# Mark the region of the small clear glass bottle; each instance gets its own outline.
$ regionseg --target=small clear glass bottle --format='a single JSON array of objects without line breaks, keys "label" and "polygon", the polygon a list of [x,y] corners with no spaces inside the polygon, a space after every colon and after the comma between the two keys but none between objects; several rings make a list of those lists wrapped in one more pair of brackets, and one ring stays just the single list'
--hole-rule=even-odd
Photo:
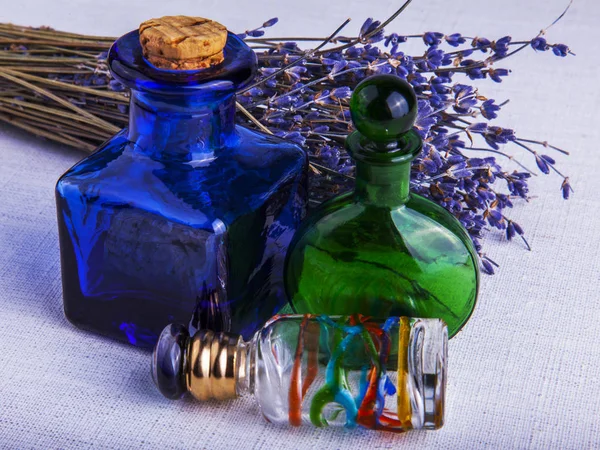
[{"label": "small clear glass bottle", "polygon": [[164,329],[154,350],[152,361],[152,373],[155,384],[164,396],[171,399],[179,399],[188,391],[199,400],[234,398],[246,394],[253,394],[266,420],[276,424],[360,427],[396,432],[412,429],[437,429],[443,425],[447,360],[448,329],[442,320],[392,317],[383,322],[375,322],[361,315],[345,316],[281,315],[273,318],[246,343],[237,335],[201,330],[191,337],[184,326],[173,324]]}]

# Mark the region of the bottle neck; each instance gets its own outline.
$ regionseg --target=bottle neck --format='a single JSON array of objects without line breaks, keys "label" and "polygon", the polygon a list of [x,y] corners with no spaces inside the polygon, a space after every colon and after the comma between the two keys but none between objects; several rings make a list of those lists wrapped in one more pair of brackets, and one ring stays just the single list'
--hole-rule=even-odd
[{"label": "bottle neck", "polygon": [[410,177],[411,161],[388,165],[377,165],[358,160],[356,163],[356,183],[354,193],[357,200],[363,203],[390,207],[401,206],[408,200],[410,192]]},{"label": "bottle neck", "polygon": [[247,342],[240,340],[237,346],[236,359],[236,392],[237,396],[246,396],[254,393],[255,381],[255,353],[256,342],[258,338],[258,333],[256,333],[252,340]]},{"label": "bottle neck", "polygon": [[235,136],[235,95],[231,93],[213,97],[209,99],[191,94],[181,95],[158,95],[132,90],[130,105],[129,132],[128,139],[137,144],[138,149],[155,159],[162,159],[186,161],[199,160],[210,158],[220,149],[226,146],[229,140]]}]

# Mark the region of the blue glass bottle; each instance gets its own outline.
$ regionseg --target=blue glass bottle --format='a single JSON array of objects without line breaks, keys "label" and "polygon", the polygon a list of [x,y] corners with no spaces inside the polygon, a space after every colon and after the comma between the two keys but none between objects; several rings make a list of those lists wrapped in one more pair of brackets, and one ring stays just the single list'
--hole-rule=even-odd
[{"label": "blue glass bottle", "polygon": [[284,305],[283,266],[286,249],[306,211],[308,158],[299,146],[234,124],[236,90],[248,85],[256,72],[256,55],[242,40],[230,33],[224,50],[225,62],[207,69],[189,71],[156,69],[143,58],[137,30],[117,39],[109,54],[109,66],[114,77],[131,89],[129,127],[110,139],[95,152],[66,172],[58,181],[56,190],[65,315],[77,326],[143,347],[153,347],[162,329],[170,322],[190,323],[192,331],[197,328],[237,332],[247,338]]}]

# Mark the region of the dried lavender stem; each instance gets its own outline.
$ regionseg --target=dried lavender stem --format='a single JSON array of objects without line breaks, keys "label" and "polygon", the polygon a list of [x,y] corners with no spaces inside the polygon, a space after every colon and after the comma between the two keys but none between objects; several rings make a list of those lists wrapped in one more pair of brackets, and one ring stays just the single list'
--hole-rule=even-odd
[{"label": "dried lavender stem", "polygon": [[310,50],[306,52],[304,56],[296,60],[270,75],[262,79],[258,82],[254,83],[240,91],[241,94],[259,85],[285,71],[286,70],[299,64],[305,59],[310,56],[316,53],[320,49],[329,43],[329,41],[335,37],[350,21],[350,19],[346,19],[333,33],[318,46],[314,50]]},{"label": "dried lavender stem", "polygon": [[112,132],[105,127],[104,123],[98,123],[96,122],[90,123],[88,119],[84,115],[70,113],[63,110],[57,108],[53,108],[37,104],[36,103],[26,102],[14,99],[8,99],[0,97],[0,102],[11,104],[19,105],[25,108],[35,109],[37,110],[46,112],[67,118],[75,121],[79,121],[84,123],[88,126],[95,126],[110,132]]},{"label": "dried lavender stem", "polygon": [[11,117],[0,114],[0,120],[15,126],[23,129],[29,132],[46,138],[51,140],[65,144],[69,146],[80,145],[80,148],[90,152],[94,150],[95,146],[83,142],[77,143],[72,139],[68,139],[61,137],[54,133],[49,133],[45,131],[41,130],[36,127],[29,126],[21,121]]},{"label": "dried lavender stem", "polygon": [[[511,40],[507,37],[496,40],[438,33],[384,34],[383,29],[409,4],[409,0],[391,17],[382,23],[368,19],[357,37],[339,36],[339,29],[327,38],[298,37],[278,38],[260,38],[262,30],[277,22],[269,19],[263,26],[247,32],[245,41],[257,50],[261,75],[238,99],[239,118],[252,127],[295,141],[307,148],[311,164],[311,205],[351,187],[353,167],[343,147],[343,140],[352,131],[347,104],[353,89],[360,80],[373,73],[394,73],[409,80],[417,92],[420,112],[416,129],[425,141],[424,152],[415,161],[412,171],[414,192],[430,198],[453,212],[466,228],[476,245],[484,271],[493,271],[494,263],[481,250],[479,239],[490,227],[502,230],[510,220],[506,217],[498,222],[498,214],[513,206],[510,199],[529,199],[527,177],[536,174],[497,146],[509,143],[539,145],[568,153],[545,142],[517,138],[511,130],[475,122],[480,117],[489,121],[505,103],[491,103],[462,79],[492,78],[497,82],[509,71],[488,67],[529,46],[538,51],[550,50],[561,57],[570,54],[569,48],[561,44],[549,44],[544,40]],[[12,119],[14,124],[42,136],[89,151],[102,139],[127,123],[127,95],[116,81],[111,81],[105,61],[106,52],[115,38],[86,36],[47,29],[37,29],[0,24],[0,85],[1,121]],[[409,38],[422,40],[426,46],[426,53],[411,57],[397,53],[397,45]],[[509,173],[500,167],[492,155],[480,158],[466,156],[471,150],[511,158],[523,171]],[[490,148],[465,147],[463,135],[473,142],[478,134]],[[532,150],[539,167],[549,163],[548,171],[557,171],[549,158]],[[321,47],[306,51],[289,41],[321,42]],[[506,194],[491,186],[494,179],[506,181]],[[472,39],[471,45],[444,52],[444,42],[455,47]],[[565,176],[561,188],[565,199],[572,190]],[[484,56],[470,56],[474,50],[481,50]],[[63,101],[57,101],[46,93],[52,94]],[[385,39],[381,49],[376,43]],[[87,111],[94,119],[81,114]],[[19,78],[20,83],[5,75]]]},{"label": "dried lavender stem", "polygon": [[88,87],[79,86],[50,79],[40,77],[24,73],[20,73],[12,70],[1,67],[0,70],[13,75],[17,75],[22,78],[41,83],[54,86],[58,88],[62,88],[66,90],[92,94],[93,95],[123,102],[124,103],[128,103],[128,97],[122,94],[111,92],[99,91],[95,89]]},{"label": "dried lavender stem", "polygon": [[261,123],[238,102],[236,102],[236,108],[241,112],[252,122],[260,129],[264,132],[271,135],[273,134],[270,130]]}]

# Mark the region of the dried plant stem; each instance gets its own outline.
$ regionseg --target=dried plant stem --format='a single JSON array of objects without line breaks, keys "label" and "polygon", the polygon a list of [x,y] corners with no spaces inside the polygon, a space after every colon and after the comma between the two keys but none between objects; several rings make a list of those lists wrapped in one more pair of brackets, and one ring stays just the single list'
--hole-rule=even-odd
[{"label": "dried plant stem", "polygon": [[[346,37],[338,35],[348,20],[326,38],[302,37],[262,38],[262,30],[277,22],[269,19],[261,27],[244,33],[245,42],[257,51],[260,76],[237,96],[237,119],[252,128],[296,142],[307,149],[312,173],[317,175],[310,178],[310,202],[315,204],[351,187],[354,168],[342,144],[352,128],[349,112],[349,99],[356,84],[371,74],[392,73],[407,79],[416,89],[421,113],[415,128],[424,140],[424,152],[415,159],[412,168],[414,192],[429,198],[452,212],[465,227],[476,245],[484,271],[493,272],[495,263],[481,251],[480,239],[491,227],[503,232],[509,240],[517,233],[522,239],[523,229],[504,215],[514,199],[531,199],[527,179],[536,173],[517,160],[504,145],[517,145],[531,153],[542,173],[555,172],[564,178],[561,187],[564,199],[573,191],[568,180],[556,167],[553,158],[540,152],[540,146],[565,154],[569,153],[544,141],[518,138],[513,131],[488,122],[505,103],[498,103],[479,94],[477,89],[451,76],[498,80],[508,74],[508,70],[491,65],[529,47],[563,56],[571,53],[566,45],[548,43],[543,36],[548,27],[531,40],[504,38],[495,40],[434,32],[400,35],[393,33],[385,35],[384,30],[413,0],[405,0],[391,17],[381,22],[370,19],[365,21],[358,36]],[[127,124],[129,95],[117,81],[111,80],[106,61],[107,52],[115,38],[57,31],[47,28],[32,28],[0,23],[0,120],[51,140],[86,151],[91,151]],[[398,51],[398,45],[408,38],[421,39],[427,48],[424,54],[410,56]],[[520,167],[520,171],[506,169],[495,159],[499,156],[507,158]],[[313,50],[305,50],[292,41],[315,42]],[[481,51],[483,56],[468,59],[474,50]],[[480,115],[487,120],[483,123],[476,122]]]},{"label": "dried plant stem", "polygon": [[101,123],[99,124],[95,122],[91,123],[87,118],[80,115],[69,113],[57,108],[53,108],[46,106],[14,99],[10,99],[0,98],[0,102],[7,104],[11,104],[18,105],[23,108],[41,111],[46,113],[50,116],[63,117],[76,122],[82,122],[88,127],[93,126],[98,127],[110,134],[110,131]]},{"label": "dried plant stem", "polygon": [[59,31],[49,28],[34,28],[26,26],[21,26],[8,23],[0,23],[0,32],[8,32],[12,35],[17,35],[36,36],[43,39],[48,39],[52,37],[65,38],[73,38],[82,41],[105,41],[110,46],[116,38],[107,36],[101,36],[85,35],[63,31]]},{"label": "dried plant stem", "polygon": [[0,64],[0,67],[14,71],[18,71],[21,73],[39,73],[46,74],[50,73],[59,74],[86,74],[90,73],[90,70],[84,70],[75,68],[65,67],[51,67],[45,66],[33,67],[29,67],[14,65],[4,65]]},{"label": "dried plant stem", "polygon": [[128,96],[123,94],[95,89],[87,87],[81,86],[41,77],[15,71],[1,67],[0,72],[4,72],[25,79],[52,86],[57,88],[61,88],[65,90],[91,94],[95,96],[107,98],[121,102],[124,104],[128,104]]},{"label": "dried plant stem", "polygon": [[17,84],[21,85],[53,100],[71,110],[89,119],[93,122],[101,126],[105,127],[109,130],[115,133],[119,131],[119,128],[101,119],[69,102],[45,89],[39,87],[17,77],[15,72],[5,70],[7,69],[0,68],[0,77],[7,79]]},{"label": "dried plant stem", "polygon": [[245,108],[238,102],[236,102],[236,108],[241,112],[253,123],[261,130],[266,133],[272,135],[273,133],[266,127],[261,123]]},{"label": "dried plant stem", "polygon": [[82,141],[79,141],[71,137],[67,138],[66,136],[60,136],[55,133],[51,133],[43,130],[36,126],[29,125],[23,121],[0,113],[0,120],[27,131],[34,134],[47,138],[47,139],[65,144],[69,146],[76,146],[86,151],[90,152],[94,150],[95,146]]},{"label": "dried plant stem", "polygon": [[247,91],[257,86],[263,84],[267,80],[275,77],[279,74],[290,68],[299,64],[309,57],[310,57],[317,53],[318,51],[329,43],[350,21],[350,19],[346,19],[334,32],[319,45],[313,50],[310,50],[304,53],[304,56],[299,58],[296,60],[275,72],[263,78],[258,82],[254,83],[239,92],[242,93]]}]

